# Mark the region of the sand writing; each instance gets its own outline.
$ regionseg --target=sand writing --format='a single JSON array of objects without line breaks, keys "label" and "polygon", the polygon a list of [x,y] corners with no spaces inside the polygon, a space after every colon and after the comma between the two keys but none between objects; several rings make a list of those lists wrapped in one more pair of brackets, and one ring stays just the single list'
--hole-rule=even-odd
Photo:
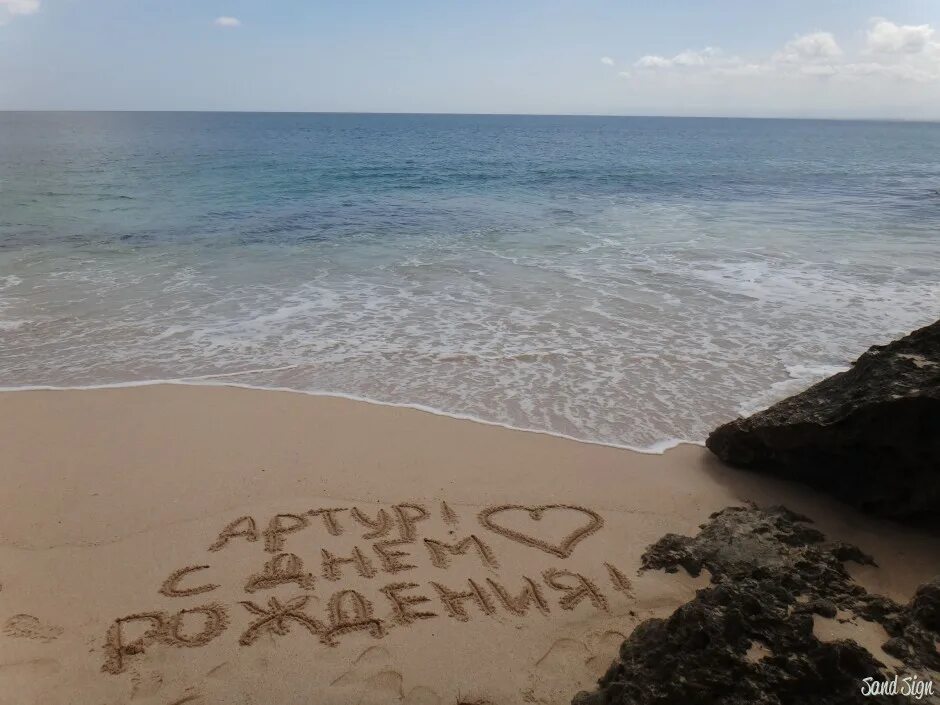
[{"label": "sand writing", "polygon": [[386,573],[393,574],[410,570],[418,567],[414,564],[405,562],[412,554],[406,550],[398,550],[398,547],[403,547],[412,544],[413,540],[405,539],[382,540],[373,544],[373,549],[379,557],[383,569]]},{"label": "sand writing", "polygon": [[324,526],[330,535],[334,536],[338,536],[342,535],[344,530],[337,517],[338,514],[348,511],[348,508],[327,508],[323,509],[311,510],[307,512],[311,516],[318,516],[322,517]]},{"label": "sand writing", "polygon": [[363,540],[371,540],[385,536],[390,532],[393,527],[394,523],[392,519],[385,509],[379,509],[375,520],[372,520],[357,508],[353,508],[350,512],[353,519],[370,530],[362,535]]},{"label": "sand writing", "polygon": [[[562,558],[568,558],[578,543],[601,529],[604,523],[599,514],[587,508],[570,505],[553,504],[549,505],[529,507],[517,505],[505,505],[484,509],[478,516],[481,525],[494,532],[524,544]],[[588,521],[563,538],[558,544],[552,544],[542,538],[508,528],[498,522],[498,515],[519,511],[526,512],[532,521],[541,522],[547,512],[573,512],[583,514]]]},{"label": "sand writing", "polygon": [[417,523],[428,519],[430,514],[426,508],[419,504],[415,503],[396,504],[392,508],[398,520],[402,541],[414,541],[417,535]]},{"label": "sand writing", "polygon": [[459,518],[455,511],[450,507],[446,501],[442,501],[440,505],[440,511],[442,519],[447,525],[456,526],[459,522]]},{"label": "sand writing", "polygon": [[373,578],[377,572],[371,560],[365,556],[358,546],[354,546],[349,557],[344,557],[333,554],[325,548],[321,549],[323,577],[333,582],[343,578],[341,567],[346,564],[351,564],[358,575],[364,578]]},{"label": "sand writing", "polygon": [[566,570],[551,568],[543,572],[543,578],[548,585],[565,594],[559,601],[559,606],[566,610],[573,610],[582,600],[587,599],[599,610],[608,611],[608,604],[606,599],[594,583],[581,574]]},{"label": "sand writing", "polygon": [[375,618],[372,603],[362,595],[354,590],[344,590],[334,594],[330,599],[328,606],[330,625],[329,629],[323,636],[323,642],[329,646],[337,645],[336,637],[355,631],[366,631],[374,638],[382,638],[385,634],[384,624],[382,620]]},{"label": "sand writing", "polygon": [[243,516],[229,523],[220,533],[216,541],[211,544],[208,549],[211,552],[219,551],[227,545],[230,540],[241,537],[250,542],[254,542],[258,541],[259,536],[254,519],[250,516]]},{"label": "sand writing", "polygon": [[454,590],[432,580],[431,585],[438,594],[440,600],[448,614],[453,618],[465,622],[470,618],[465,608],[465,604],[469,602],[476,605],[484,615],[491,615],[495,613],[495,608],[487,594],[480,586],[471,579],[467,579],[468,590]]},{"label": "sand writing", "polygon": [[[108,629],[105,644],[105,662],[101,670],[114,674],[125,671],[127,657],[143,653],[146,647],[153,643],[158,642],[174,646],[196,647],[206,645],[224,632],[228,625],[228,613],[225,607],[216,603],[206,605],[182,609],[171,616],[167,612],[157,611],[138,613],[117,619]],[[189,615],[201,616],[203,620],[202,628],[195,631],[188,631],[184,623]],[[143,625],[143,631],[136,639],[128,640],[126,630],[131,626],[140,626]]]},{"label": "sand writing", "polygon": [[181,581],[190,574],[196,572],[209,569],[208,565],[201,566],[188,566],[174,571],[164,582],[160,587],[159,592],[164,595],[170,597],[184,597],[193,596],[214,590],[220,586],[212,583],[188,588],[180,587]]},{"label": "sand writing", "polygon": [[278,514],[273,517],[264,531],[265,551],[272,553],[278,553],[283,550],[287,535],[298,532],[307,527],[309,523],[305,516],[293,514]]},{"label": "sand writing", "polygon": [[406,626],[417,620],[434,618],[438,613],[427,611],[417,611],[414,606],[425,603],[430,603],[430,599],[422,595],[403,595],[405,591],[420,589],[421,585],[411,582],[402,582],[388,585],[380,589],[391,603],[395,620],[401,624]]},{"label": "sand writing", "polygon": [[520,593],[514,597],[505,587],[490,578],[486,579],[487,583],[502,605],[507,611],[517,616],[523,616],[527,615],[529,608],[534,607],[544,615],[549,614],[550,610],[539,585],[530,578],[523,576],[522,580],[524,584]]},{"label": "sand writing", "polygon": [[430,554],[431,563],[436,567],[444,569],[448,568],[450,564],[450,557],[466,554],[471,548],[475,549],[483,563],[488,566],[494,568],[498,567],[497,561],[490,547],[475,535],[471,535],[461,541],[455,543],[451,543],[425,538],[424,543]]},{"label": "sand writing", "polygon": [[[510,574],[502,574],[497,551],[530,549],[562,562],[570,558],[580,544],[604,528],[604,519],[592,509],[568,504],[525,505],[503,504],[482,509],[461,532],[461,514],[445,501],[440,501],[434,512],[420,502],[411,501],[384,507],[327,507],[275,514],[269,518],[244,515],[225,524],[207,548],[213,559],[171,571],[156,591],[165,598],[184,600],[217,590],[219,595],[242,592],[246,598],[234,600],[239,622],[237,644],[249,648],[263,636],[276,640],[291,633],[307,634],[326,647],[337,647],[347,635],[358,633],[375,640],[385,638],[391,629],[409,627],[425,620],[448,619],[463,623],[476,619],[545,618],[555,610],[589,609],[606,614],[611,609],[609,594],[633,599],[630,579],[612,562],[605,562],[591,575],[569,566],[547,565],[527,575],[511,570],[519,561],[509,562]],[[143,611],[115,620],[106,631],[104,672],[123,673],[130,659],[142,656],[150,646],[199,647],[209,645],[230,627],[230,608],[217,602],[180,609]],[[255,568],[233,583],[221,562],[226,556],[239,556],[238,567],[244,564],[245,551],[260,552]],[[422,582],[406,577],[413,572],[425,576]]]},{"label": "sand writing", "polygon": [[305,613],[304,609],[310,597],[309,595],[301,595],[282,604],[277,597],[269,597],[267,610],[250,601],[243,601],[239,603],[250,612],[258,617],[240,637],[239,643],[246,646],[254,643],[261,634],[268,632],[277,635],[285,635],[289,632],[291,623],[299,624],[312,634],[320,636],[325,630],[323,624]]},{"label": "sand writing", "polygon": [[249,577],[244,589],[247,593],[252,593],[262,589],[269,589],[281,585],[292,583],[303,589],[313,590],[315,586],[315,577],[310,573],[305,572],[302,559],[297,555],[290,553],[279,553],[266,562],[261,571]]},{"label": "sand writing", "polygon": [[611,583],[615,589],[629,596],[633,596],[632,584],[630,580],[615,566],[605,561],[604,566],[607,570]]}]

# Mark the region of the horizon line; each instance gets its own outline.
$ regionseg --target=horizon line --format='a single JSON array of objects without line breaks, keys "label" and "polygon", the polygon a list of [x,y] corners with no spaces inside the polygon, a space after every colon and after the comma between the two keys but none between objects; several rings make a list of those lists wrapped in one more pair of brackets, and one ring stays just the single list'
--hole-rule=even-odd
[{"label": "horizon line", "polygon": [[738,115],[712,115],[645,113],[522,113],[500,112],[400,111],[295,110],[162,109],[85,108],[81,109],[59,108],[0,108],[0,113],[156,113],[203,114],[207,113],[226,114],[342,115],[411,116],[494,117],[572,117],[595,118],[628,118],[750,120],[830,121],[839,122],[885,122],[934,124],[940,122],[940,118],[858,117],[832,116]]}]

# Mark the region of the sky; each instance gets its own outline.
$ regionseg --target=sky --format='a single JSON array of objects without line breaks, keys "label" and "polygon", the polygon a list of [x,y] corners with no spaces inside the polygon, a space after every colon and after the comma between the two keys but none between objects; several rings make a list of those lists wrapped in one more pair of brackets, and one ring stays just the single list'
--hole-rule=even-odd
[{"label": "sky", "polygon": [[756,0],[343,0],[0,0],[0,109],[329,111],[741,116],[917,119],[940,120],[940,0],[789,0],[773,3]]}]

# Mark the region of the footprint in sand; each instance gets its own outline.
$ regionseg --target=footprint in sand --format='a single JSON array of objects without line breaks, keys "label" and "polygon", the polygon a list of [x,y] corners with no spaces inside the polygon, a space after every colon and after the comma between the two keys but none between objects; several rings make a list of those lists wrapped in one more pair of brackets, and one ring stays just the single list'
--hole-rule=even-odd
[{"label": "footprint in sand", "polygon": [[556,641],[551,647],[535,664],[536,670],[546,674],[551,673],[557,673],[559,669],[580,671],[591,657],[590,649],[583,641],[569,638],[563,638]]},{"label": "footprint in sand", "polygon": [[366,679],[361,697],[358,705],[386,705],[390,703],[400,703],[403,698],[403,681],[402,676],[399,672],[392,670],[384,670]]},{"label": "footprint in sand", "polygon": [[131,676],[132,689],[131,692],[131,699],[146,698],[153,696],[160,690],[163,684],[163,676],[161,672],[157,671],[143,671],[145,672],[134,671]]},{"label": "footprint in sand", "polygon": [[433,690],[424,686],[416,686],[410,690],[402,702],[402,705],[442,705],[443,702],[440,696]]},{"label": "footprint in sand", "polygon": [[331,685],[344,686],[354,685],[362,682],[369,677],[389,667],[392,661],[388,650],[379,646],[374,646],[366,649],[356,658],[351,669],[345,672],[331,682]]},{"label": "footprint in sand", "polygon": [[184,705],[195,702],[202,699],[202,695],[200,693],[187,691],[179,698],[170,702],[169,705]]},{"label": "footprint in sand", "polygon": [[587,632],[580,639],[564,638],[555,641],[549,649],[535,664],[530,675],[530,687],[523,693],[524,701],[532,703],[568,703],[572,690],[590,688],[615,657],[624,637],[623,633],[613,630]]},{"label": "footprint in sand", "polygon": [[354,661],[351,668],[332,681],[330,687],[347,692],[353,700],[361,705],[387,705],[391,703],[398,703],[402,705],[442,705],[442,700],[436,692],[424,686],[415,686],[405,695],[402,674],[393,660],[391,653],[383,647],[375,646],[364,650]]},{"label": "footprint in sand", "polygon": [[7,620],[4,626],[3,633],[13,638],[25,638],[47,642],[51,642],[60,636],[64,630],[59,626],[43,624],[37,617],[27,614],[17,614]]},{"label": "footprint in sand", "polygon": [[350,669],[335,679],[331,684],[331,688],[341,689],[353,695],[360,705],[379,705],[385,703],[401,703],[403,696],[403,684],[401,674],[393,668],[391,656],[387,649],[376,646],[364,650],[356,659]]},{"label": "footprint in sand", "polygon": [[617,656],[621,644],[627,638],[623,632],[611,630],[589,634],[585,640],[592,654],[586,663],[587,668],[599,676],[606,670]]}]

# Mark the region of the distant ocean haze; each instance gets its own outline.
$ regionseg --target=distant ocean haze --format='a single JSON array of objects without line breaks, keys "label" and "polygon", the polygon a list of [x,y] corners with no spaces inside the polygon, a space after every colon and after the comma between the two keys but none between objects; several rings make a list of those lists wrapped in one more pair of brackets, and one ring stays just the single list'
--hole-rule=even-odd
[{"label": "distant ocean haze", "polygon": [[865,349],[938,318],[940,307],[940,125],[915,123],[582,117],[174,113],[0,113],[0,386],[88,386],[174,379],[328,392],[409,405],[601,442],[651,449],[682,439],[701,440],[712,427],[840,369]]}]

